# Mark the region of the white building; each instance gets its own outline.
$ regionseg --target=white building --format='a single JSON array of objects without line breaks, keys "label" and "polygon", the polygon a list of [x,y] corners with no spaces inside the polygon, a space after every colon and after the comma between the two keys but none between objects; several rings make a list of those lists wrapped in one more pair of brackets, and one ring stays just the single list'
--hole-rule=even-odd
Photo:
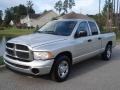
[{"label": "white building", "polygon": [[12,26],[14,25],[14,23],[12,19],[9,24]]},{"label": "white building", "polygon": [[22,18],[20,21],[21,24],[25,24],[29,27],[36,27],[38,25],[40,28],[42,26],[53,19],[53,18],[58,16],[58,14],[51,10],[49,11],[48,11],[42,14],[34,14],[28,15]]}]

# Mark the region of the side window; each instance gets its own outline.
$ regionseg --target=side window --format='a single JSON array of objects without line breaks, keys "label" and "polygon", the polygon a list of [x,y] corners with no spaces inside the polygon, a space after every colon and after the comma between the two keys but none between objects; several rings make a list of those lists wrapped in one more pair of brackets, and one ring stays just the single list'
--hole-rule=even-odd
[{"label": "side window", "polygon": [[91,21],[88,22],[92,33],[92,35],[98,35],[98,30],[96,24],[93,22],[89,22]]},{"label": "side window", "polygon": [[88,26],[87,22],[81,22],[78,27],[75,35],[78,39],[78,37],[83,37],[88,36],[89,27]]}]

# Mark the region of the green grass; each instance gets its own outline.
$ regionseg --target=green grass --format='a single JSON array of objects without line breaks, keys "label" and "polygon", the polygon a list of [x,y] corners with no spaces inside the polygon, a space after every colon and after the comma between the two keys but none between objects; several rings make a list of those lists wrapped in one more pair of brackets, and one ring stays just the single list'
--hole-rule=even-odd
[{"label": "green grass", "polygon": [[4,58],[0,57],[0,65],[3,65],[4,64],[3,59]]},{"label": "green grass", "polygon": [[116,37],[117,45],[120,45],[120,32],[118,32],[117,34],[116,32]]},{"label": "green grass", "polygon": [[7,28],[4,30],[0,30],[0,37],[4,36],[8,37],[12,37],[17,36],[29,34],[34,32],[36,30],[32,29],[23,29],[11,28]]}]

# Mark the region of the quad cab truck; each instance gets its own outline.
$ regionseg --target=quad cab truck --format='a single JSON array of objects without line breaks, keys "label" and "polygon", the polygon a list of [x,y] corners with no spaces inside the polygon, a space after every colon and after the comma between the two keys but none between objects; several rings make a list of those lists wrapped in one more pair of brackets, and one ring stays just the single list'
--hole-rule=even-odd
[{"label": "quad cab truck", "polygon": [[98,26],[94,20],[84,19],[60,19],[62,20],[57,20],[49,22],[34,33],[29,35],[20,36],[7,41],[6,46],[6,51],[4,55],[4,61],[7,67],[8,67],[14,70],[25,73],[35,75],[39,75],[50,74],[53,80],[60,82],[65,81],[68,77],[70,73],[72,65],[73,65],[79,62],[95,56],[101,53],[102,59],[107,61],[111,59],[112,50],[116,45],[116,37],[115,33],[101,33]]}]

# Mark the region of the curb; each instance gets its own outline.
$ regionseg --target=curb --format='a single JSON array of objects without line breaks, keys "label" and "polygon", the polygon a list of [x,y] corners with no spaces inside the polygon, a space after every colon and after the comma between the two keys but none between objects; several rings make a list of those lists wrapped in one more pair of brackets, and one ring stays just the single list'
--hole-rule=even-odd
[{"label": "curb", "polygon": [[5,67],[5,65],[0,65],[0,69]]},{"label": "curb", "polygon": [[116,45],[116,47],[114,48],[116,48],[120,47],[120,45]]}]

